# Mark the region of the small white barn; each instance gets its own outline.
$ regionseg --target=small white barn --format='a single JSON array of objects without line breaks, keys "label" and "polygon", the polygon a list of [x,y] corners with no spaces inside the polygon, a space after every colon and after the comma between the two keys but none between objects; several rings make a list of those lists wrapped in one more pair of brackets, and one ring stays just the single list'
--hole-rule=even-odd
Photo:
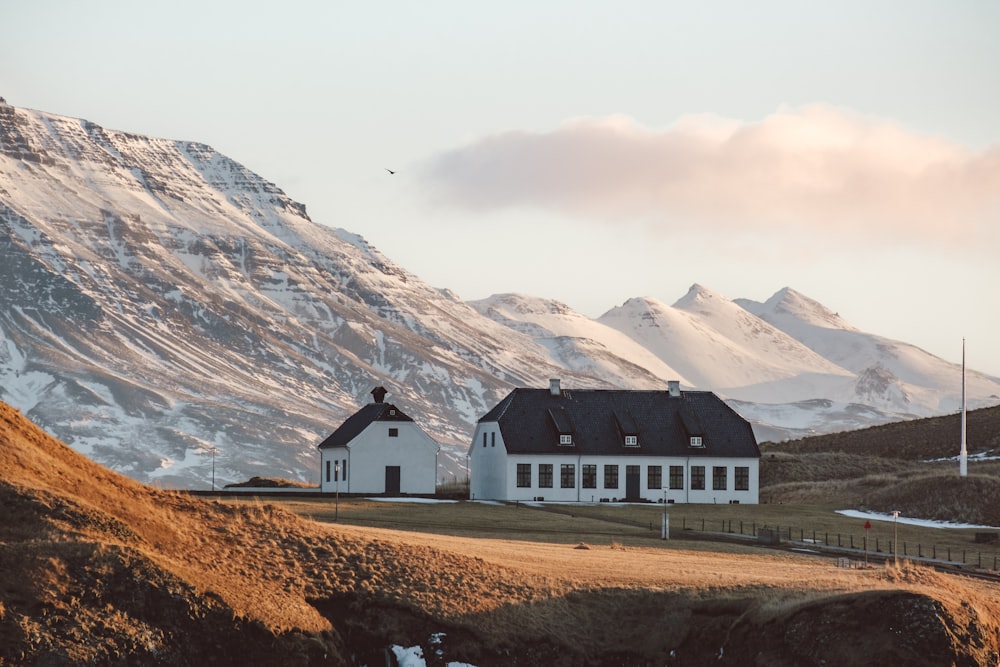
[{"label": "small white barn", "polygon": [[435,494],[439,445],[409,417],[392,404],[384,402],[386,391],[383,387],[377,387],[371,392],[375,401],[366,405],[348,419],[318,446],[321,454],[321,491],[325,493],[374,494],[391,496]]},{"label": "small white barn", "polygon": [[759,503],[759,450],[750,424],[711,391],[681,391],[677,381],[670,381],[666,390],[635,391],[617,390],[562,390],[559,380],[551,380],[549,389],[516,388],[478,421],[469,451],[471,498],[513,501],[545,500],[566,502],[633,501],[680,503]]}]

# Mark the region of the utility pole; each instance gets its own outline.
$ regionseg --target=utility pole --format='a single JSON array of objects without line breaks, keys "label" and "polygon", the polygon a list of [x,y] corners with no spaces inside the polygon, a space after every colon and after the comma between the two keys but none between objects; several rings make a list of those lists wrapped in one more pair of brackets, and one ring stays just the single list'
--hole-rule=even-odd
[{"label": "utility pole", "polygon": [[897,525],[897,519],[900,513],[900,510],[892,510],[891,514],[892,514],[894,520],[893,525],[894,536],[893,543],[893,548],[894,564],[898,569],[898,548]]}]

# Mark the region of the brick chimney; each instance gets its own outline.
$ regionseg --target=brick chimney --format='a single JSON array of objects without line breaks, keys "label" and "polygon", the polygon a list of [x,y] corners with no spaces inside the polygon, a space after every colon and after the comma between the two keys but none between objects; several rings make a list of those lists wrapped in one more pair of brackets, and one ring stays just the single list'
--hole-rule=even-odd
[{"label": "brick chimney", "polygon": [[680,382],[677,380],[670,380],[667,382],[668,388],[669,396],[674,397],[680,397]]},{"label": "brick chimney", "polygon": [[561,394],[560,379],[557,378],[549,380],[549,391],[552,396],[560,396]]}]

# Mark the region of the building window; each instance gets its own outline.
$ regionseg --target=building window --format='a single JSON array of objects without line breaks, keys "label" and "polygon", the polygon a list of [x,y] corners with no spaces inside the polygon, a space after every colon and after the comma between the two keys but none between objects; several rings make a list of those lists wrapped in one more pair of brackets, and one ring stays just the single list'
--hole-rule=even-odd
[{"label": "building window", "polygon": [[691,466],[691,490],[705,490],[705,466]]},{"label": "building window", "polygon": [[331,461],[327,460],[326,463],[326,471],[325,469],[326,482],[330,482],[331,480]]},{"label": "building window", "polygon": [[651,466],[653,465],[647,467],[647,489],[653,490],[654,489],[662,489],[662,466]]},{"label": "building window", "polygon": [[684,490],[684,470],[683,466],[675,466],[673,465],[669,467],[669,488],[673,490]]},{"label": "building window", "polygon": [[398,437],[398,428],[393,427],[388,429],[388,436],[391,437]]},{"label": "building window", "polygon": [[575,464],[561,464],[560,484],[561,488],[575,488]]},{"label": "building window", "polygon": [[531,464],[525,464],[519,463],[517,466],[517,475],[516,482],[518,488],[530,488],[531,484]]},{"label": "building window", "polygon": [[343,481],[347,481],[347,460],[345,459],[343,460],[342,461],[342,468],[341,466],[342,473],[341,478]]},{"label": "building window", "polygon": [[626,441],[624,443],[626,447],[638,447],[637,436],[633,435],[626,435],[624,440]]},{"label": "building window", "polygon": [[724,466],[713,466],[713,490],[727,490],[727,468]]},{"label": "building window", "polygon": [[541,488],[553,488],[553,464],[539,464],[538,473],[538,486]]},{"label": "building window", "polygon": [[484,431],[482,435],[483,445],[484,449],[487,445],[487,433]]},{"label": "building window", "polygon": [[559,445],[567,445],[571,446],[573,444],[572,435],[568,434],[561,434],[559,438]]},{"label": "building window", "polygon": [[701,436],[690,436],[690,446],[693,447],[700,448],[704,447],[703,440]]},{"label": "building window", "polygon": [[496,437],[496,432],[491,432],[491,447],[495,447]]},{"label": "building window", "polygon": [[584,464],[582,467],[582,488],[597,488],[597,464]]},{"label": "building window", "polygon": [[737,466],[735,469],[735,490],[740,491],[745,491],[749,490],[749,467],[743,467]]},{"label": "building window", "polygon": [[617,489],[619,482],[619,465],[604,465],[604,488],[611,489]]}]

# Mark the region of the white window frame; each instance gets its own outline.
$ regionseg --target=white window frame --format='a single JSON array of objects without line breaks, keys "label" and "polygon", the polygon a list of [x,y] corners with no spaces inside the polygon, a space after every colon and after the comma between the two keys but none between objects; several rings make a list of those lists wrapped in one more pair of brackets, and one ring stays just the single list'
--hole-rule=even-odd
[{"label": "white window frame", "polygon": [[638,441],[637,436],[633,435],[626,435],[624,438],[624,446],[629,447],[638,447]]},{"label": "white window frame", "polygon": [[572,446],[573,442],[572,435],[570,434],[560,434],[559,439],[559,446]]},{"label": "white window frame", "polygon": [[689,443],[691,447],[699,448],[703,448],[704,444],[703,440],[701,436],[691,436]]}]

